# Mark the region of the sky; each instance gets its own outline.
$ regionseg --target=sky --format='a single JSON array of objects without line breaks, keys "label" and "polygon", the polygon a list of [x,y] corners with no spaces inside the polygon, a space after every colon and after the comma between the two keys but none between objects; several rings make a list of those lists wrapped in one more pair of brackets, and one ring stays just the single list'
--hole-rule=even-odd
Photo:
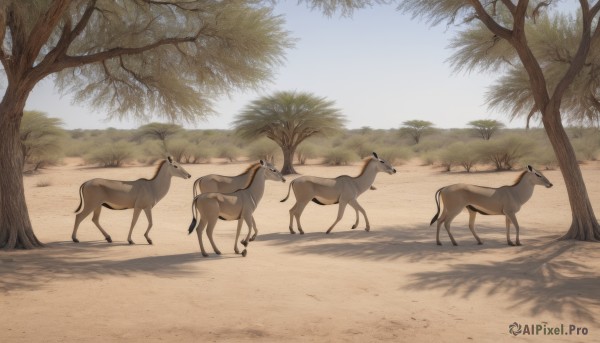
[{"label": "sky", "polygon": [[[400,127],[403,121],[415,119],[428,120],[440,128],[465,127],[469,121],[480,119],[494,119],[502,121],[510,127],[524,127],[524,120],[517,119],[510,123],[506,114],[490,111],[485,104],[485,92],[494,79],[490,74],[454,72],[447,60],[453,51],[447,48],[455,28],[447,28],[445,24],[432,28],[426,23],[397,11],[391,6],[380,6],[356,11],[351,18],[336,16],[328,17],[317,11],[312,11],[305,6],[287,1],[276,5],[275,13],[283,15],[286,20],[285,27],[297,41],[295,47],[287,51],[285,63],[275,71],[273,80],[258,91],[240,91],[214,101],[217,114],[193,125],[182,123],[187,128],[210,129],[229,129],[234,118],[250,101],[277,91],[290,91],[309,92],[332,101],[348,119],[346,127],[352,129],[366,126],[383,129]],[[26,110],[38,110],[63,120],[67,129],[135,128],[146,123],[133,120],[106,120],[106,112],[93,110],[82,104],[74,104],[69,94],[61,96],[55,89],[51,79],[41,81],[32,92],[26,105]]]}]

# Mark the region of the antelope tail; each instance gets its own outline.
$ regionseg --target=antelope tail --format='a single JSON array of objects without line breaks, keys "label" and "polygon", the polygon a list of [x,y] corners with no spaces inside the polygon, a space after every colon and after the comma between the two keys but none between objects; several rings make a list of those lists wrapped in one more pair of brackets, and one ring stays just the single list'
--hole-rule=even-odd
[{"label": "antelope tail", "polygon": [[192,211],[193,219],[188,229],[188,234],[191,234],[194,230],[196,226],[197,221],[196,214],[196,206],[195,208],[196,198],[198,197],[194,197],[192,204]]},{"label": "antelope tail", "polygon": [[289,197],[293,183],[295,182],[293,181],[291,182],[290,182],[287,195],[286,196],[284,199],[280,200],[280,202],[285,202]]},{"label": "antelope tail", "polygon": [[435,194],[434,196],[435,202],[436,200],[437,211],[430,223],[430,227],[438,219],[440,211],[440,195],[441,191],[446,187],[441,187],[443,188],[438,189]]},{"label": "antelope tail", "polygon": [[203,177],[200,177],[194,181],[193,188],[193,192],[194,200],[198,194],[199,189],[199,185]]},{"label": "antelope tail", "polygon": [[83,193],[82,195],[83,188],[85,184],[85,182],[80,186],[79,191],[80,199],[80,203],[76,210],[75,209],[74,213],[78,213],[81,209],[83,204]]}]

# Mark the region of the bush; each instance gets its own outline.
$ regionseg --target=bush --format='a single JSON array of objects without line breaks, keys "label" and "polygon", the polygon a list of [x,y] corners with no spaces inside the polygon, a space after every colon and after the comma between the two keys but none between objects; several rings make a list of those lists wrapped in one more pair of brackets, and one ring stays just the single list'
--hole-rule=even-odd
[{"label": "bush", "polygon": [[378,154],[379,158],[380,157],[388,162],[393,165],[398,164],[402,164],[410,159],[412,155],[412,151],[407,147],[399,147],[387,146],[389,147],[379,148],[374,151]]},{"label": "bush", "polygon": [[261,159],[273,164],[275,163],[277,154],[281,149],[275,142],[267,138],[262,138],[255,141],[248,147],[248,158],[255,160],[261,160]]},{"label": "bush", "polygon": [[124,141],[120,141],[113,143],[97,148],[97,150],[93,151],[87,156],[86,161],[89,163],[98,163],[105,167],[118,167],[120,166],[133,155],[134,148],[132,144]]},{"label": "bush", "polygon": [[209,163],[211,158],[214,154],[214,150],[209,147],[205,145],[192,145],[189,150],[189,154],[188,158],[187,163],[191,163],[195,164],[200,163]]},{"label": "bush", "polygon": [[558,161],[554,152],[550,145],[545,145],[537,149],[528,159],[528,164],[542,166],[547,170],[555,169],[558,165]]},{"label": "bush", "polygon": [[375,144],[367,139],[367,137],[363,136],[350,136],[346,141],[344,145],[347,149],[352,151],[356,153],[361,159],[372,154],[375,149]]},{"label": "bush", "polygon": [[347,165],[352,162],[359,160],[359,156],[354,152],[350,150],[342,148],[334,148],[327,153],[324,158],[324,163],[331,165]]},{"label": "bush", "polygon": [[582,137],[578,139],[574,139],[572,143],[574,147],[577,157],[578,161],[595,161],[600,151],[600,139],[598,136],[598,132],[595,132],[595,135],[587,135]]},{"label": "bush", "polygon": [[531,138],[520,135],[507,135],[492,141],[488,141],[482,142],[475,148],[481,160],[494,166],[498,171],[503,170],[511,170],[520,160],[533,152],[536,148],[535,143]]},{"label": "bush", "polygon": [[183,163],[189,159],[190,150],[190,143],[186,140],[182,138],[174,138],[176,139],[169,140],[166,144],[168,150],[168,154],[172,156],[178,163]]},{"label": "bush", "polygon": [[439,161],[446,171],[450,171],[453,165],[458,165],[463,167],[465,171],[470,172],[474,165],[480,161],[480,157],[477,153],[473,145],[465,142],[456,142],[439,152]]},{"label": "bush", "polygon": [[317,146],[311,143],[301,143],[296,150],[296,153],[298,161],[301,165],[304,165],[308,159],[316,158],[317,156]]},{"label": "bush", "polygon": [[233,162],[237,160],[242,154],[241,149],[240,149],[234,145],[230,144],[228,144],[221,147],[218,152],[218,157],[227,159],[229,162]]}]

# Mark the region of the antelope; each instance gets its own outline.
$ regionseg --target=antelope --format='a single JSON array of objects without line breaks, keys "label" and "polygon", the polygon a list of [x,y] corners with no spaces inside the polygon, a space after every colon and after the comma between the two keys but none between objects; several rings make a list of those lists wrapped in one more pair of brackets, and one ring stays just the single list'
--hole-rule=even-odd
[{"label": "antelope", "polygon": [[[193,189],[193,193],[194,199],[198,194],[211,192],[222,193],[231,193],[237,190],[246,188],[254,175],[255,169],[259,167],[259,162],[251,165],[242,173],[236,176],[232,176],[232,177],[213,174],[206,175],[199,178],[194,182]],[[254,229],[254,233],[250,240],[253,241],[256,239],[258,232],[253,216],[252,219],[252,226]]]},{"label": "antelope", "polygon": [[[531,198],[535,185],[542,185],[549,189],[553,184],[540,172],[529,165],[518,177],[513,185],[494,188],[463,184],[456,184],[440,188],[436,192],[434,197],[437,205],[437,212],[431,221],[430,225],[437,221],[436,244],[442,245],[439,237],[441,224],[443,223],[453,245],[457,244],[450,231],[450,226],[453,219],[466,207],[469,213],[469,228],[479,245],[483,243],[474,230],[474,225],[476,214],[489,215],[505,215],[507,245],[515,246],[510,237],[510,226],[512,222],[516,230],[516,246],[521,245],[519,235],[520,228],[515,215],[525,203]],[[445,206],[440,217],[440,198]]]},{"label": "antelope", "polygon": [[148,222],[148,226],[144,235],[149,245],[153,243],[148,234],[152,226],[152,209],[167,193],[170,187],[171,177],[175,176],[187,179],[192,176],[170,156],[159,164],[154,175],[150,180],[143,178],[133,181],[124,181],[110,180],[98,178],[86,181],[79,187],[80,201],[79,207],[75,211],[76,215],[72,238],[73,242],[78,243],[79,241],[76,237],[79,224],[93,211],[92,221],[104,236],[107,242],[112,243],[112,239],[100,225],[99,220],[102,206],[114,210],[134,209],[133,216],[128,237],[129,244],[134,244],[131,237],[133,229],[142,210],[145,212]]},{"label": "antelope", "polygon": [[[238,220],[234,249],[235,253],[239,254],[237,243],[244,220],[248,226],[248,233],[246,239],[241,242],[245,247],[248,244],[252,227],[255,224],[253,218],[253,213],[256,209],[264,193],[265,181],[270,180],[286,182],[286,180],[278,170],[271,164],[260,160],[258,167],[252,169],[252,176],[247,187],[230,193],[203,193],[196,196],[193,201],[192,206],[192,210],[193,218],[188,230],[189,235],[196,229],[201,252],[204,257],[208,257],[203,245],[202,234],[206,227],[207,235],[214,252],[219,255],[221,254],[213,239],[213,234],[217,219],[226,220]],[[198,213],[200,219],[196,228],[197,219],[196,213]],[[245,248],[241,255],[245,257],[247,253]]]},{"label": "antelope", "polygon": [[290,183],[287,195],[281,202],[285,202],[289,198],[291,189],[293,188],[296,199],[294,206],[289,210],[290,216],[289,230],[291,234],[295,234],[293,227],[293,219],[295,216],[299,233],[304,234],[300,221],[300,217],[305,207],[311,200],[320,205],[326,205],[339,204],[337,218],[325,233],[329,234],[336,224],[342,219],[345,209],[348,204],[356,210],[356,220],[351,229],[358,227],[359,219],[358,212],[362,213],[366,223],[365,231],[370,231],[370,225],[367,217],[366,212],[357,200],[358,196],[367,190],[371,188],[377,173],[381,172],[385,172],[391,175],[396,173],[396,169],[387,162],[380,158],[374,151],[372,155],[366,158],[360,174],[355,177],[344,175],[339,176],[335,178],[325,178],[310,176],[303,176],[297,178]]}]

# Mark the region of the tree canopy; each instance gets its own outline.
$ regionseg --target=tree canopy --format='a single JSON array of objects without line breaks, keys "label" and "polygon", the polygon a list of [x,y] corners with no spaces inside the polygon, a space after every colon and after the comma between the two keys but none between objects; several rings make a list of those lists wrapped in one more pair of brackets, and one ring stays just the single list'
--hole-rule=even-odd
[{"label": "tree canopy", "polygon": [[409,120],[403,122],[400,130],[401,134],[404,134],[409,136],[414,140],[415,144],[419,143],[422,136],[431,130],[434,124],[428,121],[422,120]]},{"label": "tree canopy", "polygon": [[483,119],[479,120],[470,121],[467,125],[471,126],[477,134],[480,137],[485,140],[489,140],[494,133],[500,129],[504,127],[504,124],[496,120],[488,119]]},{"label": "tree canopy", "polygon": [[345,121],[339,109],[334,107],[334,102],[323,97],[319,97],[311,93],[283,91],[269,96],[265,96],[251,102],[236,118],[233,124],[236,134],[245,139],[255,139],[261,136],[265,136],[278,144],[282,149],[284,157],[283,174],[289,174],[296,173],[292,164],[295,151],[299,144],[309,137],[319,134],[330,134],[342,129]]}]

